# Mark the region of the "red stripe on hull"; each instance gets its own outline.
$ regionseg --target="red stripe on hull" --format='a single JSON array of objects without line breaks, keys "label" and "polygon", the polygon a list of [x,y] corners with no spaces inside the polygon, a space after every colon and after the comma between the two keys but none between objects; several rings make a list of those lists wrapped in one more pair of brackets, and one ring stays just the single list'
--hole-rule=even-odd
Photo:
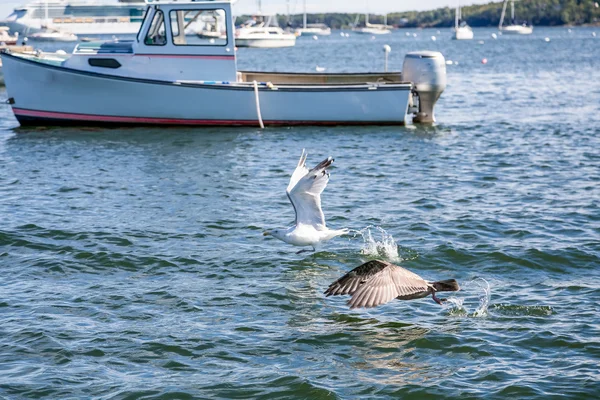
[{"label": "red stripe on hull", "polygon": [[[26,124],[31,124],[47,122],[52,123],[68,123],[83,122],[107,124],[123,123],[128,124],[148,125],[152,124],[169,125],[189,125],[212,126],[259,126],[258,120],[236,120],[184,119],[141,117],[109,116],[86,114],[53,112],[30,110],[13,107],[13,111],[19,122]],[[404,121],[303,121],[293,120],[289,121],[279,120],[263,120],[264,124],[269,125],[282,125],[286,126],[297,125],[325,125],[329,126],[342,125],[403,125]]]}]

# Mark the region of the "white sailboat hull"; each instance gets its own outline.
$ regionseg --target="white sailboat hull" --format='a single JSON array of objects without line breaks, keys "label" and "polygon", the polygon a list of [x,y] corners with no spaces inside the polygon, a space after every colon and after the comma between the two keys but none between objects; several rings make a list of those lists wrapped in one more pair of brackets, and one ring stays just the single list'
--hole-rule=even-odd
[{"label": "white sailboat hull", "polygon": [[328,29],[316,28],[299,28],[295,31],[301,36],[311,36],[315,35],[320,36],[326,36],[331,35],[331,29],[327,28]]},{"label": "white sailboat hull", "polygon": [[363,34],[378,35],[391,34],[391,31],[387,29],[382,29],[374,28],[364,27],[362,28],[357,28],[353,29],[353,33]]},{"label": "white sailboat hull", "polygon": [[453,38],[457,40],[472,40],[474,36],[473,32],[471,28],[467,26],[456,27],[455,29]]},{"label": "white sailboat hull", "polygon": [[520,35],[528,34],[532,34],[533,30],[533,26],[513,25],[508,25],[510,26],[505,26],[501,28],[502,35],[503,34],[522,34]]},{"label": "white sailboat hull", "polygon": [[[4,54],[3,58],[8,96],[15,115],[21,124],[67,125],[128,124],[201,125],[258,126],[257,106],[253,86],[234,82],[228,83],[178,82],[122,77],[70,69],[33,60],[11,54]],[[392,84],[308,85],[289,85],[261,86],[259,90],[260,108],[265,125],[309,125],[404,124],[412,87],[410,83]]]}]

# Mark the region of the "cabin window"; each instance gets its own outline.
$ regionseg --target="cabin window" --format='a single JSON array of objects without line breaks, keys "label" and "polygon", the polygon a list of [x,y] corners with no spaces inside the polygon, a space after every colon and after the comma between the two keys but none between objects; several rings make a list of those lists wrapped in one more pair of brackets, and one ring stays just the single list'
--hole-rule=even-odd
[{"label": "cabin window", "polygon": [[164,15],[161,10],[157,10],[154,15],[151,25],[147,33],[144,43],[147,45],[166,45],[166,37]]},{"label": "cabin window", "polygon": [[188,10],[183,9],[170,11],[170,17],[171,29],[173,37],[173,44],[180,46],[227,46],[226,12],[222,9],[216,9],[204,10],[198,9]]}]

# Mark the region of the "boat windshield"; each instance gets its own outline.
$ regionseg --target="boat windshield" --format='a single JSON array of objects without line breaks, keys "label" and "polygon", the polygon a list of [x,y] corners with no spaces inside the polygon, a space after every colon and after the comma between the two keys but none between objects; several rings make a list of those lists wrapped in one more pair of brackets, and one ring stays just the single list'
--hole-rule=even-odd
[{"label": "boat windshield", "polygon": [[150,6],[148,6],[145,11],[143,17],[140,27],[140,30],[138,31],[137,38],[138,43],[142,38],[142,30],[146,21],[147,17],[148,17],[149,13]]},{"label": "boat windshield", "polygon": [[153,19],[147,34],[143,42],[147,45],[157,45],[159,46],[166,45],[167,42],[166,37],[164,15],[161,10],[157,10],[154,14]]}]

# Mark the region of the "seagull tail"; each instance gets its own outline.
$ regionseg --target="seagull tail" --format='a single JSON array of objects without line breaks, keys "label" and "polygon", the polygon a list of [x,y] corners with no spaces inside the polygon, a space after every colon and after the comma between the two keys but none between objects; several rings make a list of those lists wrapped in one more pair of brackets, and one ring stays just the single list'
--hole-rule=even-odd
[{"label": "seagull tail", "polygon": [[436,292],[447,291],[459,291],[460,289],[458,282],[454,279],[447,279],[449,280],[445,280],[434,282],[433,281],[432,285],[436,291]]}]

